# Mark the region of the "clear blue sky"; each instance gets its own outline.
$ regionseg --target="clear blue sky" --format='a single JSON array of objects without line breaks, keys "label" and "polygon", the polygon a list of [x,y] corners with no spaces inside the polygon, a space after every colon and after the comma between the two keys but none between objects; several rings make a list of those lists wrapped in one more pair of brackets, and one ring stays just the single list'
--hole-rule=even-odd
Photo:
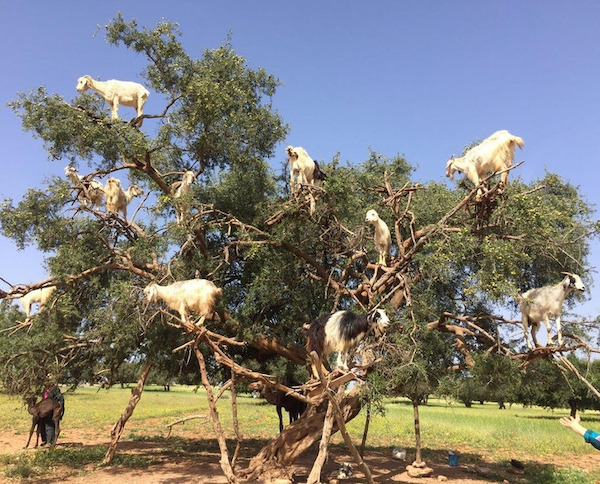
[{"label": "clear blue sky", "polygon": [[[314,158],[329,161],[339,151],[343,162],[364,162],[371,148],[385,155],[403,154],[417,167],[416,180],[445,182],[445,163],[451,154],[460,154],[464,146],[499,129],[507,129],[525,139],[525,147],[515,158],[526,162],[510,174],[530,181],[543,175],[546,168],[581,188],[586,199],[597,206],[599,195],[600,109],[600,1],[398,1],[222,1],[75,1],[31,2],[4,0],[0,2],[0,52],[4,68],[0,81],[0,162],[3,169],[0,197],[19,201],[28,187],[38,186],[45,177],[62,174],[67,161],[49,162],[41,142],[22,130],[20,121],[5,104],[19,93],[42,86],[68,100],[75,98],[76,79],[85,73],[105,80],[113,78],[139,81],[145,60],[124,48],[107,45],[102,27],[121,11],[127,21],[135,17],[139,25],[153,28],[160,19],[179,23],[184,47],[191,56],[200,57],[204,49],[221,46],[230,32],[233,48],[253,67],[264,67],[284,83],[274,98],[274,105],[292,129],[272,162],[276,171],[281,169],[286,144],[304,146]],[[12,283],[32,283],[47,277],[41,255],[32,250],[18,251],[12,242],[0,236],[0,276]],[[585,316],[600,313],[600,292],[591,286],[591,301],[579,310]],[[144,111],[158,114],[164,106],[159,96],[151,95]],[[600,261],[600,245],[594,242],[591,277]]]}]

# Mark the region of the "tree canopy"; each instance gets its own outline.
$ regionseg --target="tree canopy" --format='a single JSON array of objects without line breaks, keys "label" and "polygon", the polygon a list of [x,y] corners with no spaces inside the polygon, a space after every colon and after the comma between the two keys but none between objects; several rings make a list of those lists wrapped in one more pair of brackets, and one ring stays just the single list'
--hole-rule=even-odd
[{"label": "tree canopy", "polygon": [[[22,313],[6,301],[1,304],[0,319],[5,336],[0,341],[0,382],[4,390],[19,395],[39,389],[49,370],[65,382],[118,381],[119,370],[134,362],[150,363],[157,372],[191,381],[198,370],[193,362],[190,335],[171,312],[145,300],[141,290],[152,281],[163,283],[206,277],[222,288],[226,318],[205,323],[214,334],[247,344],[230,347],[223,356],[206,341],[199,345],[214,382],[227,380],[230,369],[219,364],[228,356],[248,370],[276,375],[280,381],[301,383],[306,378],[303,323],[340,308],[362,312],[384,306],[393,319],[374,374],[385,375],[387,390],[421,400],[435,388],[435,380],[448,369],[473,366],[473,354],[492,351],[527,363],[520,325],[500,315],[516,308],[515,295],[529,288],[559,281],[562,270],[578,273],[586,280],[590,240],[599,232],[592,210],[578,189],[551,172],[530,183],[518,178],[518,166],[511,171],[508,185],[502,193],[487,179],[488,191],[482,202],[475,203],[473,186],[450,187],[434,182],[423,185],[410,181],[414,168],[406,158],[372,152],[367,160],[342,163],[337,156],[322,165],[327,177],[322,187],[307,187],[291,197],[283,175],[268,162],[290,129],[272,104],[280,81],[263,69],[252,69],[228,42],[194,60],[182,49],[176,24],[161,22],[153,29],[141,28],[119,15],[106,26],[106,41],[144,55],[149,63],[141,75],[148,89],[165,101],[163,112],[142,114],[142,128],[135,120],[109,119],[103,99],[91,92],[67,100],[42,88],[19,95],[10,105],[28,133],[43,140],[50,160],[77,167],[86,180],[112,176],[141,187],[145,194],[131,202],[129,221],[77,201],[81,187],[62,177],[49,178],[42,187],[29,190],[20,201],[4,200],[0,209],[1,230],[20,248],[30,245],[47,254],[48,280],[7,291],[8,300],[28,290],[57,284],[57,297],[25,326]],[[392,231],[393,248],[388,268],[377,265],[371,230],[363,223],[366,211],[375,207]],[[568,348],[589,348],[585,327],[573,323],[565,328]],[[198,180],[183,202],[172,195],[185,170],[194,170]],[[175,206],[190,208],[180,224],[174,219]],[[309,196],[317,199],[315,214],[309,212]]]}]

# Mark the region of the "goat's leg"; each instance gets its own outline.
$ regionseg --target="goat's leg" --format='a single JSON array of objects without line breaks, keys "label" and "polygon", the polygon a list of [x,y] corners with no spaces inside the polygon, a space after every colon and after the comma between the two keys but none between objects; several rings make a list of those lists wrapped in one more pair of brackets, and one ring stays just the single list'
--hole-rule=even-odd
[{"label": "goat's leg", "polygon": [[116,95],[113,99],[112,103],[111,112],[111,119],[118,119],[118,114],[119,100],[117,96]]},{"label": "goat's leg", "polygon": [[[524,332],[524,335],[527,345],[531,351],[532,350],[534,349],[529,336],[529,328],[528,319],[527,317],[523,315],[522,320],[522,324]],[[532,325],[531,331],[532,333],[532,338],[533,336],[533,332],[535,325]]]},{"label": "goat's leg", "polygon": [[555,320],[556,322],[557,332],[558,346],[562,346],[563,344],[562,332],[560,316],[561,315],[557,316]]},{"label": "goat's leg", "polygon": [[279,404],[278,406],[277,404],[276,409],[279,419],[279,428],[280,434],[283,430],[282,411],[282,408]]},{"label": "goat's leg", "polygon": [[554,345],[554,341],[552,337],[551,331],[551,327],[550,322],[548,317],[547,316],[544,320],[544,323],[546,327],[547,331],[547,346]]},{"label": "goat's leg", "polygon": [[[338,352],[338,355],[337,366],[347,372],[348,368],[347,362],[348,354],[345,350],[344,352],[342,352]],[[342,354],[342,353],[343,353],[343,357]]]},{"label": "goat's leg", "polygon": [[[29,444],[30,444],[31,438],[37,423],[35,418],[34,416],[32,423],[29,434],[29,438],[28,439],[25,447],[23,448],[28,448]],[[36,448],[38,444],[37,438],[36,439]],[[38,437],[39,437],[39,433],[36,432]]]},{"label": "goat's leg", "polygon": [[55,446],[59,436],[60,432],[60,419],[58,418],[57,417],[54,421],[55,427],[54,438],[51,444],[51,448]]}]

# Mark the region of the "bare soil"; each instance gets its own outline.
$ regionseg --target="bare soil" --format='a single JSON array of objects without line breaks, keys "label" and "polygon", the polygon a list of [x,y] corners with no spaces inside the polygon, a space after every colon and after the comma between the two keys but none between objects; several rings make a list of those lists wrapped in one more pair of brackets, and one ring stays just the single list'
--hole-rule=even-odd
[{"label": "bare soil", "polygon": [[[146,468],[136,468],[125,466],[110,466],[88,465],[76,470],[62,465],[55,466],[50,475],[26,481],[33,483],[69,483],[120,484],[186,483],[219,484],[227,482],[219,466],[220,451],[214,439],[200,439],[192,432],[179,430],[175,438],[165,440],[121,441],[118,453],[147,458],[152,463]],[[545,461],[520,459],[525,465],[525,474],[519,474],[510,465],[487,462],[467,448],[460,450],[459,466],[449,467],[447,453],[440,451],[427,451],[423,458],[434,471],[430,477],[410,478],[404,468],[413,461],[401,461],[392,459],[390,449],[372,448],[366,451],[365,460],[376,482],[381,484],[394,483],[422,483],[447,482],[455,484],[478,484],[494,482],[527,483],[528,468],[549,466],[568,467],[600,471],[600,452],[580,458],[572,456],[554,456]],[[322,482],[328,482],[327,476],[337,471],[343,462],[351,462],[356,472],[352,477],[339,481],[340,484],[365,483],[364,477],[357,469],[343,445],[331,445],[328,463],[323,467]],[[69,429],[59,440],[57,448],[78,448],[83,449],[87,446],[108,445],[108,432],[93,437],[90,431],[83,432]],[[27,435],[0,431],[0,454],[10,454],[22,452],[50,452],[43,448],[23,450]],[[305,482],[318,450],[316,446],[310,451],[305,453],[293,468],[297,483]],[[267,441],[261,440],[244,441],[236,467],[236,471],[247,468],[250,459]],[[232,450],[235,445],[232,441],[229,446]]]}]

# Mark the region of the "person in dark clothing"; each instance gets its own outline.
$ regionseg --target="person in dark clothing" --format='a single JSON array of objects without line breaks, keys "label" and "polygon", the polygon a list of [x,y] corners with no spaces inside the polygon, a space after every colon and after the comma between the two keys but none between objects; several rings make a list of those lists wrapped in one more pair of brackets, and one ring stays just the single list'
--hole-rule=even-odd
[{"label": "person in dark clothing", "polygon": [[[50,415],[42,419],[39,424],[42,446],[55,443],[55,426],[51,415]],[[61,414],[60,419],[62,420],[65,411],[64,398],[58,386],[51,382],[44,391],[42,398],[44,400],[50,398],[52,399],[61,405]]]}]

